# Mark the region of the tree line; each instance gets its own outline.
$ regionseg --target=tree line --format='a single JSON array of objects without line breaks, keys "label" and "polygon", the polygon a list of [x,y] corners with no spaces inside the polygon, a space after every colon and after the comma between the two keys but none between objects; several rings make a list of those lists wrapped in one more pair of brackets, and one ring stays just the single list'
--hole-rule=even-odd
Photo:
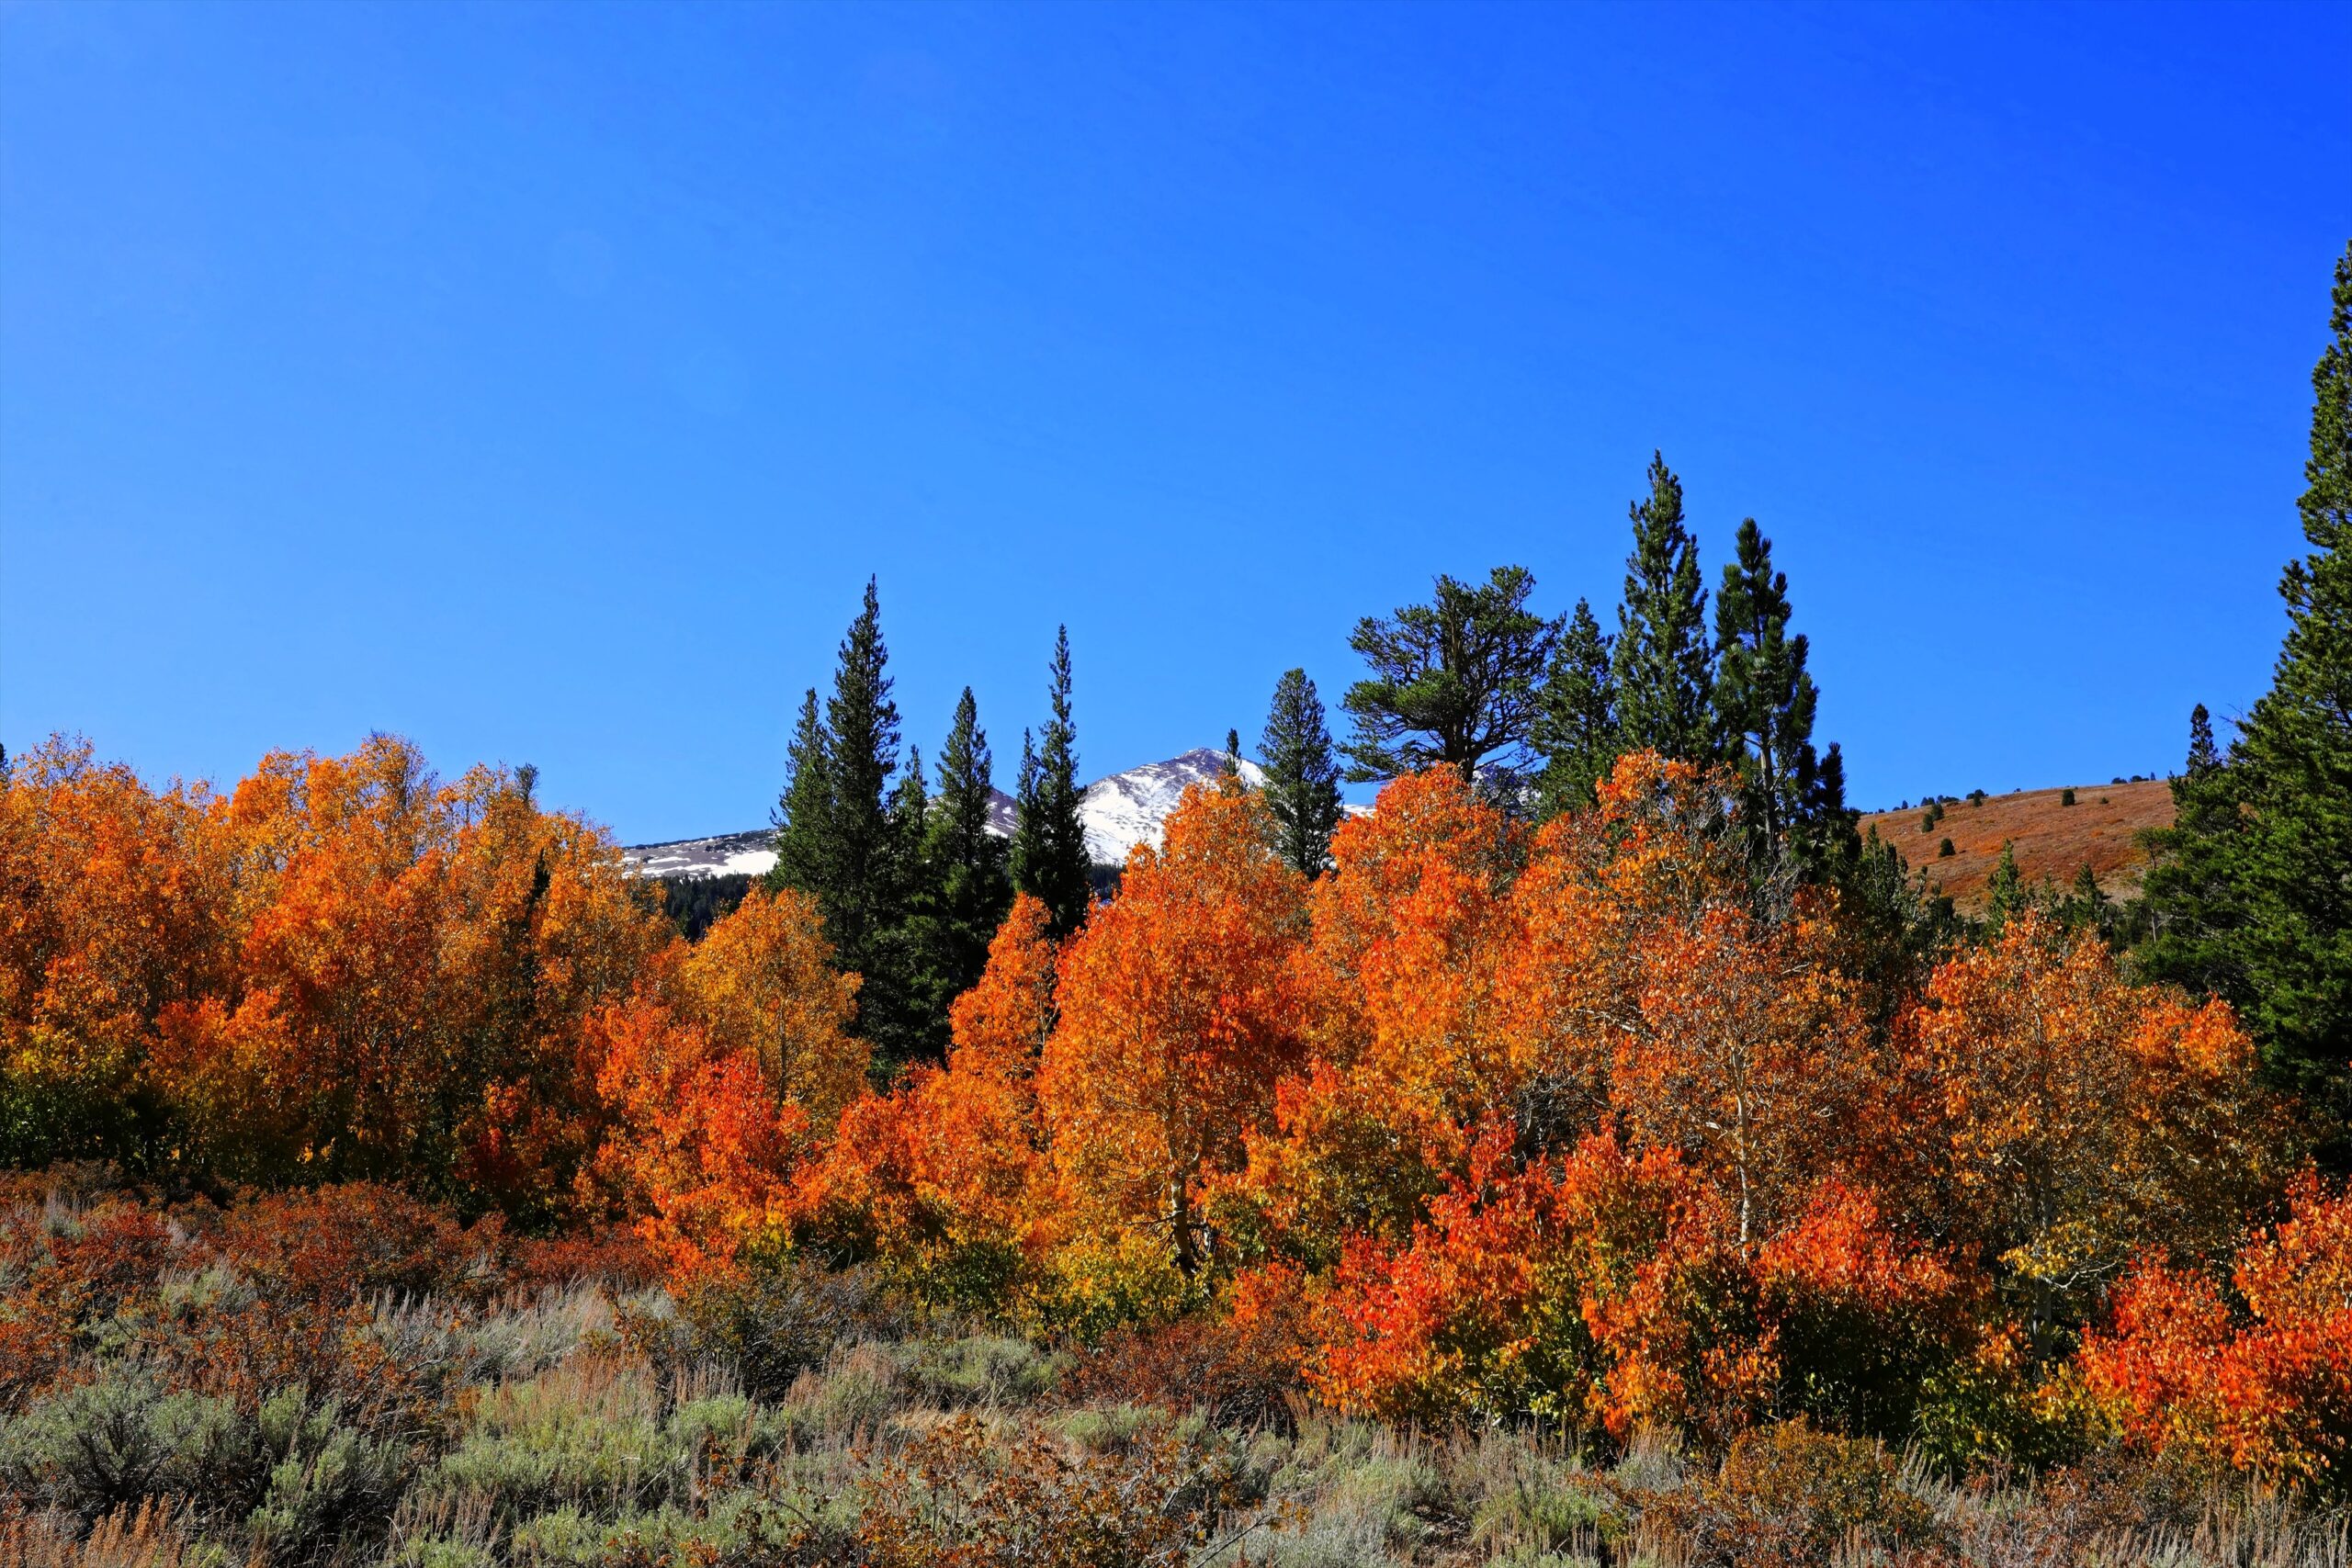
[{"label": "tree line", "polygon": [[[1754,519],[1744,521],[1714,597],[1713,624],[1679,478],[1654,456],[1646,496],[1631,505],[1633,540],[1614,634],[1602,632],[1587,599],[1567,615],[1547,619],[1528,607],[1536,580],[1524,567],[1498,567],[1478,584],[1439,576],[1430,601],[1361,620],[1350,641],[1369,670],[1343,696],[1352,734],[1336,745],[1317,683],[1300,668],[1279,677],[1258,746],[1271,831],[1283,862],[1309,877],[1326,870],[1347,782],[1380,784],[1433,766],[1453,767],[1510,815],[1537,823],[1589,804],[1620,757],[1636,752],[1731,768],[1759,884],[1838,881],[1870,887],[1836,743],[1821,753],[1812,739],[1817,699],[1804,634],[1792,631],[1788,583]],[[978,980],[988,942],[1017,891],[1038,897],[1062,937],[1084,921],[1101,870],[1089,863],[1080,819],[1067,626],[1058,633],[1048,675],[1049,719],[1040,736],[1024,731],[1010,843],[989,831],[993,761],[970,688],[965,689],[930,782],[918,751],[902,741],[873,581],[842,642],[830,695],[805,693],[775,817],[777,862],[768,885],[808,893],[822,912],[841,966],[862,976],[859,1029],[889,1064],[944,1058],[949,1002]],[[1228,733],[1229,768],[1238,765],[1238,731]]]}]

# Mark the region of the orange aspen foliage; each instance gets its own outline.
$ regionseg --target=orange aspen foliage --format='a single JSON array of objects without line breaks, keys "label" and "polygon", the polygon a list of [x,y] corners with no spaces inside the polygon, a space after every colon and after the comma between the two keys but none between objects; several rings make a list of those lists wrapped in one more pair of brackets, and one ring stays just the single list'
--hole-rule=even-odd
[{"label": "orange aspen foliage", "polygon": [[1777,1369],[1770,1338],[1743,1300],[1747,1279],[1724,1241],[1729,1220],[1714,1192],[1668,1150],[1634,1155],[1608,1134],[1588,1136],[1564,1162],[1517,1163],[1505,1123],[1490,1122],[1472,1146],[1467,1175],[1452,1179],[1406,1247],[1384,1249],[1367,1238],[1351,1239],[1325,1303],[1322,1344],[1309,1369],[1317,1391],[1340,1408],[1403,1419],[1526,1410],[1601,1426],[1621,1438],[1643,1425],[1672,1425],[1714,1436],[1736,1430],[1764,1403]]},{"label": "orange aspen foliage", "polygon": [[1022,894],[994,938],[981,979],[952,1006],[953,1047],[946,1070],[918,1069],[888,1097],[866,1096],[849,1106],[827,1157],[802,1180],[808,1224],[838,1252],[876,1258],[930,1294],[985,1307],[991,1288],[1001,1292],[1020,1252],[1043,1245],[1042,1226],[1029,1201],[1039,1172],[1035,1089],[1037,1056],[1051,1026],[1057,951],[1043,902]]},{"label": "orange aspen foliage", "polygon": [[2322,1483],[2339,1487],[2352,1478],[2352,1194],[2328,1190],[2306,1173],[2290,1190],[2290,1217],[2274,1229],[2250,1236],[2238,1255],[2230,1280],[2244,1310],[2233,1313],[2211,1274],[2147,1263],[2119,1290],[2110,1329],[2086,1333],[2079,1358],[2086,1381],[2132,1438],[2152,1448],[2248,1471],[2275,1483]]},{"label": "orange aspen foliage", "polygon": [[642,1217],[639,1231],[678,1276],[728,1265],[743,1253],[786,1247],[801,1206],[796,1182],[808,1161],[823,1153],[863,1077],[866,1048],[847,1032],[856,982],[833,972],[814,903],[797,892],[769,893],[755,888],[739,908],[712,926],[700,949],[677,944],[648,971],[646,991],[598,1015],[590,1045],[596,1088],[616,1125],[604,1145],[595,1176]]},{"label": "orange aspen foliage", "polygon": [[1758,917],[1724,802],[1732,793],[1725,777],[1643,753],[1624,757],[1600,788],[1598,807],[1548,824],[1515,894],[1524,938],[1508,989],[1515,1009],[1510,1026],[1525,1038],[1563,1133],[1609,1112],[1636,1145],[1673,1147],[1724,1186],[1743,1249],[1763,1230],[1786,1220],[1809,1174],[1835,1164],[1841,1147],[1862,1133],[1858,1116],[1880,1064],[1842,980],[1827,962],[1828,932],[1801,915],[1770,926]]},{"label": "orange aspen foliage", "polygon": [[199,785],[150,793],[127,767],[96,764],[87,743],[55,739],[12,761],[11,781],[0,793],[0,1081],[47,1138],[23,1154],[35,1161],[130,1153],[107,1146],[107,1133],[139,1122],[143,1064],[159,1011],[221,989],[234,970],[234,943],[224,928],[231,882],[210,827],[219,804]]},{"label": "orange aspen foliage", "polygon": [[1187,790],[1158,853],[1141,846],[1131,855],[1118,898],[1097,910],[1061,956],[1057,1027],[1043,1054],[1036,1088],[1056,1174],[1079,1222],[1102,1232],[1148,1234],[1161,1239],[1188,1277],[1208,1262],[1210,1239],[1200,1215],[1205,1183],[1241,1166],[1244,1133],[1266,1122],[1277,1077],[1299,1059],[1302,1003],[1293,955],[1304,936],[1304,881],[1272,853],[1265,807],[1251,793],[1233,787]]},{"label": "orange aspen foliage", "polygon": [[714,924],[677,966],[681,1011],[699,1026],[712,1057],[741,1055],[753,1061],[776,1097],[793,1101],[819,1138],[829,1136],[842,1111],[864,1089],[869,1049],[848,1032],[859,978],[836,973],[815,905],[805,896],[789,890],[773,894],[755,885],[734,911]]},{"label": "orange aspen foliage", "polygon": [[1736,1213],[1736,1246],[1746,1253],[1757,1234],[1783,1219],[1810,1172],[1851,1134],[1863,1098],[1868,1043],[1835,978],[1815,963],[1803,931],[1761,931],[1744,910],[1717,905],[1691,919],[1644,932],[1636,943],[1637,1013],[1614,1041],[1609,1066],[1609,1098],[1635,1143],[1676,1148],[1714,1176]]},{"label": "orange aspen foliage", "polygon": [[1041,899],[1020,893],[990,943],[986,964],[978,982],[951,1004],[951,1071],[988,1076],[1027,1093],[1053,1024],[1058,950],[1050,934],[1050,913]]},{"label": "orange aspen foliage", "polygon": [[731,1265],[745,1249],[781,1249],[794,1215],[791,1175],[809,1146],[808,1118],[796,1104],[780,1097],[747,1051],[713,1055],[700,1029],[678,1020],[658,1002],[639,998],[607,1009],[592,1025],[592,1046],[602,1061],[595,1084],[617,1123],[602,1148],[597,1175],[640,1215],[637,1229],[675,1280]]},{"label": "orange aspen foliage", "polygon": [[1317,1005],[1317,1054],[1346,1070],[1363,1069],[1419,1112],[1469,1125],[1488,1107],[1508,1099],[1526,1070],[1496,1024],[1497,987],[1514,937],[1508,892],[1524,847],[1521,831],[1448,767],[1396,779],[1383,791],[1374,815],[1344,823],[1332,840],[1333,869],[1313,889],[1313,941],[1306,964]]},{"label": "orange aspen foliage", "polygon": [[1973,1246],[2025,1290],[2036,1329],[2086,1316],[2097,1292],[2143,1247],[2164,1247],[2199,1256],[2219,1250],[2259,1190],[2277,1125],[2255,1083],[2253,1049],[2222,1003],[2193,1007],[2169,989],[2130,986],[2096,939],[2069,939],[2030,913],[2014,919],[1996,943],[1961,953],[1936,969],[1925,1001],[1898,1022],[1898,1043],[1917,1089],[1905,1117],[1913,1135],[1882,1150],[1893,1189],[1906,1193],[1934,1228]]}]

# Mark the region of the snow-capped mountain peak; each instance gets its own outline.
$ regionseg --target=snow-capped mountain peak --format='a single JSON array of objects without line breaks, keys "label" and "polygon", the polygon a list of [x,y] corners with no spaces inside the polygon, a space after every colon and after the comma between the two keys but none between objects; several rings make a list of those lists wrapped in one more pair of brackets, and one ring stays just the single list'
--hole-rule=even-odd
[{"label": "snow-capped mountain peak", "polygon": [[[1111,774],[1086,786],[1080,810],[1090,855],[1097,863],[1121,864],[1136,843],[1159,844],[1167,818],[1174,812],[1188,784],[1213,784],[1223,773],[1226,753],[1208,748],[1195,748],[1176,757]],[[1243,781],[1254,787],[1262,784],[1264,775],[1257,764],[1243,759],[1239,765]]]},{"label": "snow-capped mountain peak", "polygon": [[[1080,810],[1089,855],[1100,864],[1121,864],[1136,843],[1159,844],[1167,818],[1174,811],[1187,784],[1212,784],[1222,773],[1227,757],[1222,751],[1204,747],[1100,778],[1085,787]],[[675,879],[765,874],[775,863],[771,829],[758,829],[738,833],[628,847],[623,851],[633,869],[642,874]],[[991,808],[991,830],[1009,837],[1015,823],[1014,804],[998,791]],[[1238,764],[1243,780],[1253,787],[1263,784],[1262,769],[1246,759]]]}]

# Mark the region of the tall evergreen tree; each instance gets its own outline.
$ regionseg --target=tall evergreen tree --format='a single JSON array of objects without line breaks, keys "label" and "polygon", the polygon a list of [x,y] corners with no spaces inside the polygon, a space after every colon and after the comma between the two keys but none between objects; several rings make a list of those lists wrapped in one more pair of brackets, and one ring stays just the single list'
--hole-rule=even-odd
[{"label": "tall evergreen tree", "polygon": [[831,866],[828,828],[831,788],[828,769],[831,740],[821,718],[817,691],[812,687],[806,691],[787,754],[786,782],[772,817],[776,863],[770,876],[772,886],[814,892],[824,885]]},{"label": "tall evergreen tree", "polygon": [[2329,344],[2315,367],[2306,489],[2299,500],[2301,525],[2312,553],[2285,568],[2280,586],[2290,620],[2270,687],[2242,724],[2235,753],[2245,770],[2250,825],[2238,879],[2247,916],[2243,942],[2247,993],[2244,1005],[2281,1077],[2327,1103],[2338,1116],[2352,1118],[2352,244],[2335,268]]},{"label": "tall evergreen tree", "polygon": [[2301,1093],[2330,1125],[2326,1153],[2332,1164],[2352,1167],[2352,244],[2335,265],[2328,343],[2312,372],[2313,404],[2300,520],[2312,553],[2285,568],[2280,585],[2290,621],[2269,689],[2243,721],[2226,758],[2219,754],[2202,707],[2193,716],[2188,771],[2173,784],[2177,813],[2172,829],[2149,835],[2155,854],[2134,924],[2144,933],[2134,954],[2145,973],[2217,991],[2246,1019],[2277,1080]]},{"label": "tall evergreen tree", "polygon": [[1303,669],[1292,669],[1278,680],[1261,744],[1266,805],[1275,825],[1275,851],[1282,860],[1306,876],[1319,875],[1328,863],[1330,840],[1342,816],[1339,770],[1319,694]]},{"label": "tall evergreen tree", "polygon": [[1058,630],[1049,684],[1050,717],[1033,758],[1024,736],[1023,785],[1012,852],[1012,872],[1016,886],[1042,899],[1052,918],[1051,928],[1058,937],[1078,929],[1091,903],[1091,866],[1080,813],[1082,792],[1077,783],[1069,649],[1066,626]]},{"label": "tall evergreen tree", "polygon": [[2184,771],[2169,780],[2176,818],[2168,828],[2146,830],[2142,837],[2151,854],[2137,919],[2144,931],[2134,951],[2134,962],[2144,976],[2242,1001],[2250,995],[2241,946],[2245,924],[2245,898],[2237,875],[2249,828],[2243,797],[2244,772],[2228,766],[2217,745],[2208,709],[2200,703],[2192,709],[2188,750]]},{"label": "tall evergreen tree", "polygon": [[1012,895],[1006,841],[990,830],[993,759],[968,686],[962,693],[937,767],[938,793],[929,807],[922,844],[922,880],[915,899],[918,980],[927,1028],[926,1055],[939,1056],[946,1050],[948,1004],[979,979],[990,941],[1009,908]]},{"label": "tall evergreen tree", "polygon": [[1623,750],[1652,750],[1672,760],[1702,761],[1712,756],[1710,702],[1713,675],[1704,591],[1695,540],[1685,525],[1681,483],[1656,453],[1648,474],[1652,493],[1631,507],[1634,538],[1612,653]]},{"label": "tall evergreen tree", "polygon": [[1536,781],[1538,817],[1547,818],[1594,801],[1596,784],[1611,773],[1620,753],[1617,689],[1611,664],[1611,637],[1601,631],[1587,599],[1580,598],[1554,649],[1543,689],[1532,739],[1546,761]]},{"label": "tall evergreen tree", "polygon": [[1373,783],[1439,764],[1454,766],[1465,780],[1477,780],[1485,771],[1502,794],[1526,773],[1540,686],[1558,628],[1526,607],[1535,579],[1521,567],[1494,568],[1487,583],[1471,585],[1440,575],[1431,604],[1400,607],[1391,619],[1364,616],[1351,637],[1351,646],[1371,666],[1372,677],[1351,685],[1342,705],[1354,720],[1354,735],[1345,748],[1351,780]]},{"label": "tall evergreen tree", "polygon": [[1717,667],[1713,700],[1720,749],[1742,776],[1745,815],[1758,860],[1815,880],[1850,858],[1859,842],[1843,798],[1842,761],[1832,746],[1832,766],[1825,766],[1811,739],[1818,693],[1807,670],[1808,639],[1787,629],[1791,613],[1785,575],[1774,570],[1768,540],[1752,518],[1744,521],[1737,534],[1736,560],[1726,566],[1715,604]]},{"label": "tall evergreen tree", "polygon": [[1221,766],[1222,777],[1228,779],[1238,779],[1240,775],[1240,760],[1238,728],[1229,728],[1225,753]]},{"label": "tall evergreen tree", "polygon": [[899,917],[898,836],[888,812],[888,795],[899,764],[899,724],[879,620],[876,583],[869,579],[861,610],[841,643],[833,694],[827,703],[826,726],[831,740],[827,771],[830,783],[827,833],[832,862],[820,892],[831,937],[849,968],[860,968],[873,935],[895,924]]},{"label": "tall evergreen tree", "polygon": [[[818,724],[813,692],[805,702],[793,745],[790,777],[779,805],[775,885],[797,887],[816,898],[839,968],[860,975],[858,1026],[885,1065],[905,1060],[919,1045],[921,1029],[912,991],[911,957],[905,929],[913,878],[912,833],[893,795],[899,758],[899,723],[880,624],[876,583],[869,579],[861,610],[841,642],[831,695]],[[912,806],[920,809],[922,785],[918,779]]]}]

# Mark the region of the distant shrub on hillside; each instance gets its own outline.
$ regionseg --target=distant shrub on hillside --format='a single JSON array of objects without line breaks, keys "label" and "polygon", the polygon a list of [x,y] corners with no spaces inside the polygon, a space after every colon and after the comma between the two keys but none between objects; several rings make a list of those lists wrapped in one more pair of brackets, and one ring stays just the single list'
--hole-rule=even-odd
[{"label": "distant shrub on hillside", "polygon": [[1939,858],[1950,858],[1955,855],[1956,852],[1953,840],[1947,836],[1940,840],[1938,852]]},{"label": "distant shrub on hillside", "polygon": [[2074,789],[2068,788],[2062,791],[2061,803],[2062,807],[2072,807],[2077,804],[2076,793]]}]

